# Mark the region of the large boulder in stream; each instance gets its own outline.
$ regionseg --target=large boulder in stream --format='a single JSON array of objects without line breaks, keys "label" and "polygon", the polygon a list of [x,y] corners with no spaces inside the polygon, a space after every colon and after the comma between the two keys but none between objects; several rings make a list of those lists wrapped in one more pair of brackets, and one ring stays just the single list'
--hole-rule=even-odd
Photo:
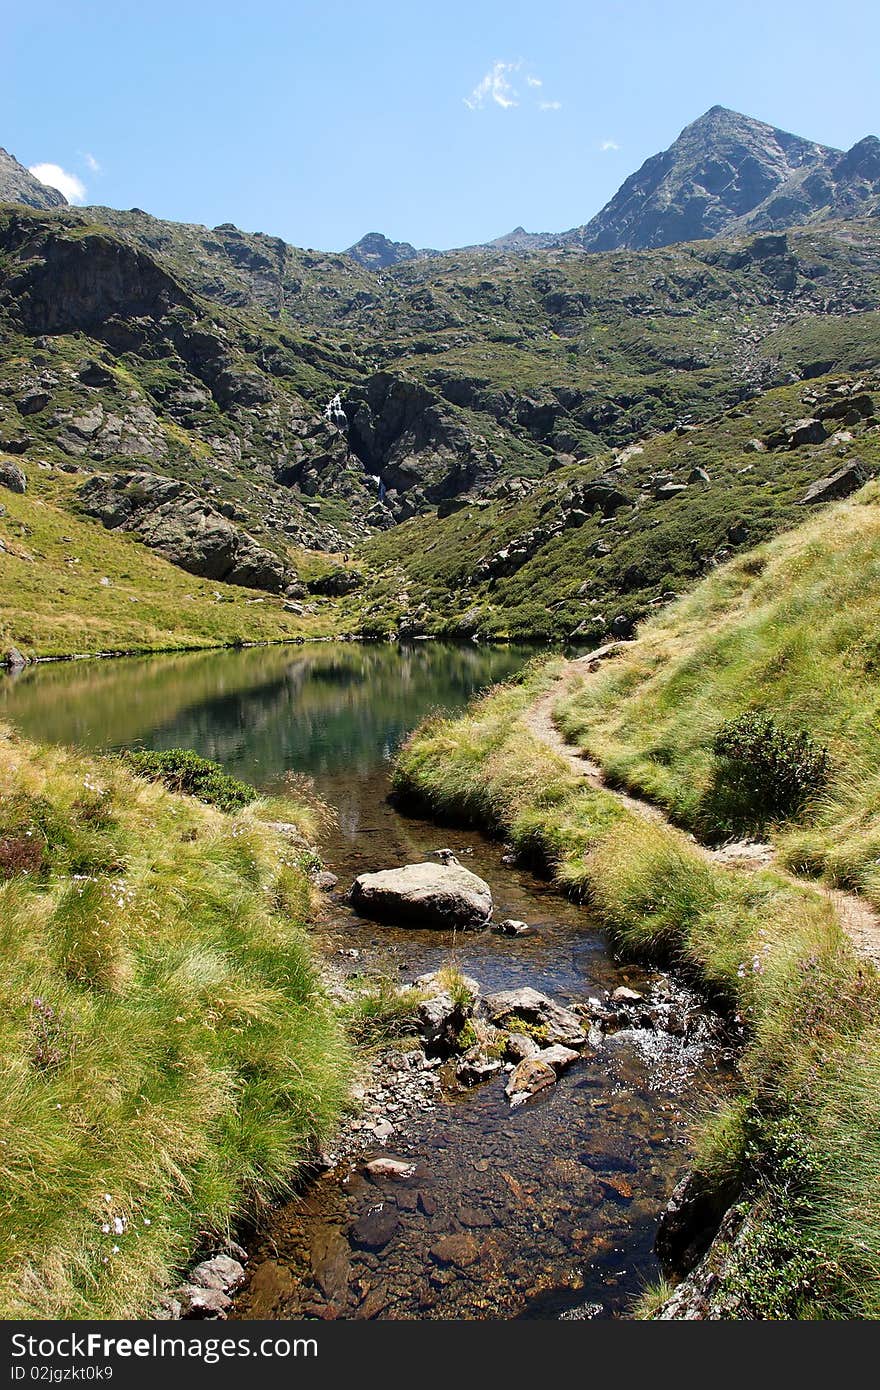
[{"label": "large boulder in stream", "polygon": [[458,864],[438,864],[425,862],[362,875],[356,879],[350,891],[350,901],[358,912],[381,921],[418,927],[472,929],[483,927],[491,915],[493,905],[490,887],[484,880]]}]

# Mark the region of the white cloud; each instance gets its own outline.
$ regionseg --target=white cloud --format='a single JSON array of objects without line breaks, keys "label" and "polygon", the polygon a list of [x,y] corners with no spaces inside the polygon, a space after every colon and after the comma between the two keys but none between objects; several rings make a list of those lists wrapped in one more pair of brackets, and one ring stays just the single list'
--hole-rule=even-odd
[{"label": "white cloud", "polygon": [[464,98],[465,105],[472,110],[480,109],[486,105],[487,101],[491,100],[503,109],[508,109],[518,105],[517,94],[510,80],[510,75],[517,71],[522,64],[496,61],[473,90],[469,97]]},{"label": "white cloud", "polygon": [[611,139],[607,139],[602,141],[599,147],[601,152],[609,152],[618,151],[620,148],[619,144],[615,141]]},{"label": "white cloud", "polygon": [[[471,110],[479,110],[492,103],[506,110],[519,106],[521,94],[513,76],[528,66],[522,58],[516,61],[495,61],[469,96],[464,98],[464,104]],[[562,102],[554,100],[538,100],[544,84],[541,77],[526,71],[524,78],[526,93],[532,96],[532,106],[537,105],[539,110],[560,110]]]},{"label": "white cloud", "polygon": [[78,177],[66,171],[59,165],[52,163],[41,163],[30,167],[29,172],[42,183],[58,190],[67,198],[70,203],[84,203],[86,195],[86,188]]},{"label": "white cloud", "polygon": [[89,152],[85,152],[83,157],[88,168],[91,172],[97,174],[102,171],[101,166],[99,162],[94,155]]}]

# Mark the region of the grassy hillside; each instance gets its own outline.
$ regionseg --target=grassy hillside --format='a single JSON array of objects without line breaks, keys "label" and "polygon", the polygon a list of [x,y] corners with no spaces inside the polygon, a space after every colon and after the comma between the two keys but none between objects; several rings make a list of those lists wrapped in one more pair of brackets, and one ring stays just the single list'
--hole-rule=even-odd
[{"label": "grassy hillside", "polygon": [[796,824],[781,822],[774,832],[785,862],[800,871],[824,873],[830,883],[863,892],[880,907],[880,777],[878,649],[880,626],[880,486],[871,484],[845,503],[730,563],[640,630],[638,642],[604,672],[574,691],[559,713],[566,733],[600,760],[610,778],[663,804],[678,822],[712,835],[768,826],[727,824],[713,739],[723,721],[750,711],[766,713],[793,731],[804,731],[830,754],[830,780]]},{"label": "grassy hillside", "polygon": [[[752,1212],[752,1231],[724,1275],[717,1299],[738,1317],[877,1317],[880,1313],[880,1159],[876,1123],[880,1100],[880,984],[874,971],[853,953],[828,896],[773,871],[735,871],[705,857],[683,833],[635,816],[608,792],[595,791],[536,740],[523,718],[532,701],[551,688],[561,667],[538,662],[521,682],[498,688],[460,720],[434,719],[417,731],[399,757],[397,785],[432,809],[490,826],[507,836],[523,854],[541,853],[568,889],[585,898],[621,952],[673,961],[718,993],[742,1022],[746,1037],[739,1099],[704,1123],[697,1166],[707,1184],[738,1197]],[[646,627],[637,644],[574,695],[564,709],[565,726],[621,780],[666,802],[682,820],[719,835],[727,828],[709,817],[719,801],[704,795],[721,766],[710,748],[723,718],[759,708],[830,747],[832,776],[822,797],[776,826],[784,857],[794,868],[825,869],[833,881],[858,886],[876,898],[876,677],[870,656],[878,622],[872,582],[880,551],[879,490],[873,487],[718,571]]]},{"label": "grassy hillside", "polygon": [[31,469],[27,494],[18,495],[0,487],[0,654],[13,645],[30,657],[127,650],[148,651],[294,639],[332,633],[338,621],[330,601],[310,599],[304,616],[283,610],[283,598],[196,578],[157,557],[130,535],[105,531],[98,522],[77,515],[73,495],[76,481],[58,470]]},{"label": "grassy hillside", "polygon": [[[94,760],[28,744],[4,728],[0,734],[0,1008],[3,1057],[0,1162],[0,1314],[4,1317],[121,1317],[142,1315],[203,1239],[222,1234],[243,1210],[285,1188],[314,1143],[328,1136],[345,1093],[348,1050],[316,978],[305,933],[310,913],[310,886],[296,850],[269,831],[259,816],[283,810],[258,802],[231,816],[132,776],[118,760]],[[310,811],[285,804],[283,814],[311,835]]]}]

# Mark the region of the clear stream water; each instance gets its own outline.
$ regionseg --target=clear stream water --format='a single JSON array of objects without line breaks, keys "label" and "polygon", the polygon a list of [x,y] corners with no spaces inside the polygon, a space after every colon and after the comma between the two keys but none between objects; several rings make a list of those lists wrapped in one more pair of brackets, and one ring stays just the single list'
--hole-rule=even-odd
[{"label": "clear stream water", "polygon": [[[528,984],[570,1004],[622,984],[649,989],[659,975],[616,963],[588,914],[528,871],[502,864],[503,845],[473,832],[450,830],[400,814],[387,800],[389,764],[401,739],[433,708],[460,709],[475,692],[519,669],[530,654],[522,648],[425,643],[407,647],[327,644],[46,665],[0,681],[0,716],[32,738],[96,749],[190,747],[261,788],[280,788],[287,773],[308,774],[338,817],[322,842],[323,858],[341,882],[326,904],[320,935],[342,973],[386,973],[406,982],[453,959],[487,991]],[[557,1086],[512,1113],[504,1094],[503,1074],[463,1094],[450,1090],[401,1128],[391,1095],[386,1116],[394,1128],[383,1148],[418,1164],[407,1183],[368,1179],[356,1163],[341,1163],[267,1218],[251,1241],[250,1279],[235,1309],[237,1317],[479,1318],[621,1316],[656,1267],[651,1249],[658,1211],[688,1163],[688,1125],[697,1109],[730,1084],[720,1054],[646,1028],[623,1031],[565,1074]],[[487,932],[462,935],[384,927],[356,918],[343,899],[357,873],[421,860],[445,845],[492,885],[496,918],[519,917],[540,928],[535,935],[510,940]],[[396,1213],[395,1234],[380,1251],[356,1250],[347,1239],[353,1222],[376,1207]],[[462,1236],[460,1261],[439,1263],[430,1250],[449,1233]],[[384,1150],[365,1127],[366,1154]]]}]

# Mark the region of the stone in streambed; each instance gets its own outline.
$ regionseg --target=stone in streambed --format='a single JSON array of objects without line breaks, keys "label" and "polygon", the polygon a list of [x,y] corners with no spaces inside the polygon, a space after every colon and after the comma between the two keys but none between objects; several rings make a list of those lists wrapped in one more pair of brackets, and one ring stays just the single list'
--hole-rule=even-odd
[{"label": "stone in streambed", "polygon": [[557,1075],[568,1068],[571,1064],[578,1060],[579,1054],[572,1049],[558,1044],[554,1044],[538,1052],[534,1059],[552,1067]]},{"label": "stone in streambed", "polygon": [[240,1287],[245,1278],[245,1271],[240,1261],[225,1255],[218,1255],[201,1262],[192,1269],[189,1276],[189,1282],[202,1288],[220,1290],[228,1295]]},{"label": "stone in streambed", "polygon": [[366,1172],[372,1177],[399,1180],[405,1180],[413,1176],[416,1172],[418,1165],[414,1162],[396,1158],[389,1155],[384,1155],[367,1161],[364,1167]]},{"label": "stone in streambed", "polygon": [[536,928],[523,921],[516,919],[506,919],[493,926],[492,930],[497,934],[509,937],[517,937],[535,934]]},{"label": "stone in streambed", "polygon": [[485,1005],[489,1020],[501,1026],[508,1026],[518,1018],[542,1030],[546,1043],[559,1043],[567,1047],[581,1047],[587,1042],[587,1036],[576,1015],[572,1012],[530,987],[500,991],[485,998]]},{"label": "stone in streambed", "polygon": [[382,921],[419,927],[458,929],[477,929],[485,926],[492,912],[491,890],[486,882],[460,865],[419,863],[358,876],[350,891],[351,904],[363,915]]},{"label": "stone in streambed", "polygon": [[489,1058],[479,1045],[469,1049],[463,1054],[456,1067],[456,1078],[463,1085],[469,1087],[479,1084],[489,1079],[501,1069],[501,1061],[495,1058]]},{"label": "stone in streambed", "polygon": [[347,1294],[350,1271],[350,1247],[338,1227],[319,1228],[313,1235],[310,1244],[310,1261],[315,1280],[325,1297],[332,1302],[342,1302]]},{"label": "stone in streambed", "polygon": [[512,1106],[515,1107],[523,1103],[532,1096],[556,1083],[556,1072],[552,1066],[538,1057],[525,1058],[515,1068],[510,1077],[505,1090]]},{"label": "stone in streambed", "polygon": [[505,1055],[507,1059],[516,1063],[535,1056],[539,1053],[540,1047],[534,1040],[526,1034],[511,1032],[507,1037],[505,1043]]},{"label": "stone in streambed", "polygon": [[355,1222],[349,1230],[349,1242],[356,1248],[371,1251],[381,1250],[387,1245],[396,1233],[400,1224],[396,1209],[386,1203],[369,1211]]},{"label": "stone in streambed", "polygon": [[477,1239],[468,1232],[456,1232],[440,1238],[430,1249],[430,1257],[442,1268],[453,1266],[464,1268],[476,1262],[479,1257],[480,1249]]}]

